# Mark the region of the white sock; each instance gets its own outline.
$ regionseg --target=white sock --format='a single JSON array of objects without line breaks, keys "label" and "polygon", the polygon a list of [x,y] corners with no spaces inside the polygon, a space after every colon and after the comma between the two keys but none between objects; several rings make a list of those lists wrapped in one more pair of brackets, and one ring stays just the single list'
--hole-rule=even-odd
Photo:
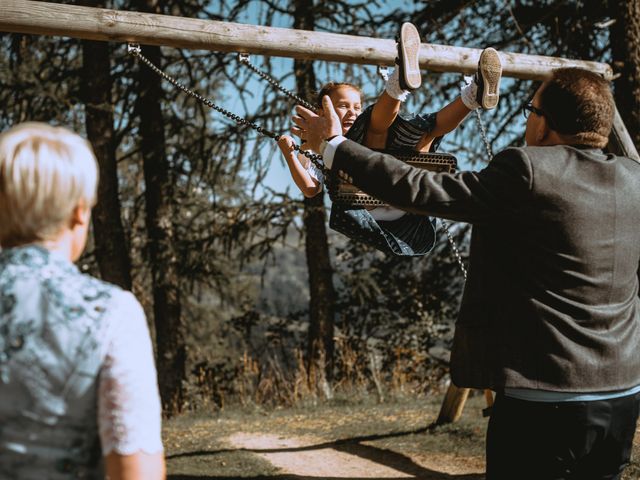
[{"label": "white sock", "polygon": [[471,110],[475,110],[481,106],[476,100],[477,90],[477,85],[474,78],[465,76],[465,80],[466,84],[461,89],[461,99],[464,105]]},{"label": "white sock", "polygon": [[385,86],[385,90],[388,95],[393,98],[402,102],[406,101],[410,92],[406,90],[400,89],[399,78],[399,69],[396,68],[391,74],[388,79]]}]

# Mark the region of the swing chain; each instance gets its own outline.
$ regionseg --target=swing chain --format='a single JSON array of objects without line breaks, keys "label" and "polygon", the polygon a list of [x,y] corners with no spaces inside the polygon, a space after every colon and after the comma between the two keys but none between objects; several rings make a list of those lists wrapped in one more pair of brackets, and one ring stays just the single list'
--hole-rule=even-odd
[{"label": "swing chain", "polygon": [[452,235],[450,231],[448,222],[442,219],[440,219],[443,228],[447,236],[448,241],[451,247],[454,254],[456,260],[462,272],[465,281],[466,283],[467,277],[467,270],[466,268],[460,252]]},{"label": "swing chain", "polygon": [[[441,219],[441,223],[446,234],[449,243],[465,280],[467,280],[467,270],[463,261],[462,257],[458,248],[449,229],[449,224],[445,221]],[[490,141],[489,141],[486,127],[481,117],[480,108],[474,109],[475,118],[487,154],[489,163],[493,158],[493,153]]]},{"label": "swing chain", "polygon": [[[139,59],[155,73],[183,92],[241,125],[250,127],[257,131],[261,134],[277,141],[280,139],[280,135],[276,134],[225,109],[216,105],[210,100],[191,90],[157,67],[141,53],[141,47],[137,44],[128,44],[128,53]],[[460,268],[466,282],[467,276],[467,271],[461,256],[446,222],[442,219],[441,222]],[[327,170],[322,162],[322,156],[313,152],[303,149],[298,145],[294,143],[293,148],[310,159],[313,164],[326,173]],[[264,74],[251,65],[246,54],[240,54],[239,61],[247,66],[271,83],[268,79],[268,75]],[[491,157],[492,156],[489,142],[486,138],[486,132],[479,117],[478,119],[484,142]],[[304,101],[282,87],[274,85],[296,101],[304,105]],[[315,111],[316,109],[307,103],[307,108],[311,107]]]},{"label": "swing chain", "polygon": [[489,162],[493,159],[493,153],[492,149],[491,144],[488,138],[487,130],[481,117],[480,110],[482,109],[478,108],[474,110],[476,122],[479,128],[482,141],[483,141],[488,158]]},{"label": "swing chain", "polygon": [[238,62],[246,66],[255,73],[274,87],[279,90],[297,103],[314,112],[317,112],[318,107],[311,104],[298,96],[283,86],[274,78],[251,63],[249,54],[241,53],[238,56]]},{"label": "swing chain", "polygon": [[[279,135],[229,111],[215,104],[210,100],[196,92],[191,90],[166,73],[161,70],[141,53],[141,47],[137,44],[128,44],[128,53],[139,59],[141,61],[155,73],[183,92],[212,109],[222,114],[240,125],[247,126],[255,130],[261,134],[276,141],[280,139]],[[313,152],[302,149],[296,144],[293,145],[294,150],[299,152],[307,157],[317,167],[323,171],[327,171],[322,161],[322,156]]]}]

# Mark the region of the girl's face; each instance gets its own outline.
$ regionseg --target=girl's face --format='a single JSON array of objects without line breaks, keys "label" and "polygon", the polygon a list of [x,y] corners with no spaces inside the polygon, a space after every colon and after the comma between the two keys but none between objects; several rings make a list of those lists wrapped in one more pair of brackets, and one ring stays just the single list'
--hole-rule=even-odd
[{"label": "girl's face", "polygon": [[360,93],[352,87],[346,86],[341,86],[332,91],[329,95],[335,110],[340,120],[342,128],[342,133],[346,134],[362,111],[361,98]]}]

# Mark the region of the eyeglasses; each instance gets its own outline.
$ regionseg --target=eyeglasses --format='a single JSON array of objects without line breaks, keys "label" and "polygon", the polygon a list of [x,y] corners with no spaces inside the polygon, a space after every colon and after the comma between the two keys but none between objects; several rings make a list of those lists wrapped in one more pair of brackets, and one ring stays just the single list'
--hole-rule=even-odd
[{"label": "eyeglasses", "polygon": [[551,128],[555,129],[555,124],[548,114],[543,110],[533,106],[531,102],[529,102],[522,106],[522,111],[524,118],[528,118],[530,112],[532,112],[539,116],[543,117],[547,120],[548,124]]},{"label": "eyeglasses", "polygon": [[538,108],[533,106],[531,102],[529,102],[522,106],[522,112],[524,117],[528,119],[529,113],[530,112],[532,112],[539,116],[542,116],[548,119],[548,117],[546,113],[542,110]]}]

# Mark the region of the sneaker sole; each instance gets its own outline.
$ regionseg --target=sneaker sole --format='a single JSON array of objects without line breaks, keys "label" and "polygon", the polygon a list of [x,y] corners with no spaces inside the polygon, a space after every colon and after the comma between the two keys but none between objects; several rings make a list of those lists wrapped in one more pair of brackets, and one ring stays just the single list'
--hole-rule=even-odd
[{"label": "sneaker sole", "polygon": [[404,78],[404,82],[409,89],[414,90],[420,87],[421,83],[421,74],[419,65],[420,39],[419,33],[413,24],[409,23],[404,23],[401,28],[399,44],[402,51],[402,73]]},{"label": "sneaker sole", "polygon": [[499,99],[499,89],[502,72],[502,68],[498,53],[494,48],[486,48],[481,54],[478,69],[484,84],[484,88],[482,94],[481,105],[483,109],[492,109],[497,106]]}]

